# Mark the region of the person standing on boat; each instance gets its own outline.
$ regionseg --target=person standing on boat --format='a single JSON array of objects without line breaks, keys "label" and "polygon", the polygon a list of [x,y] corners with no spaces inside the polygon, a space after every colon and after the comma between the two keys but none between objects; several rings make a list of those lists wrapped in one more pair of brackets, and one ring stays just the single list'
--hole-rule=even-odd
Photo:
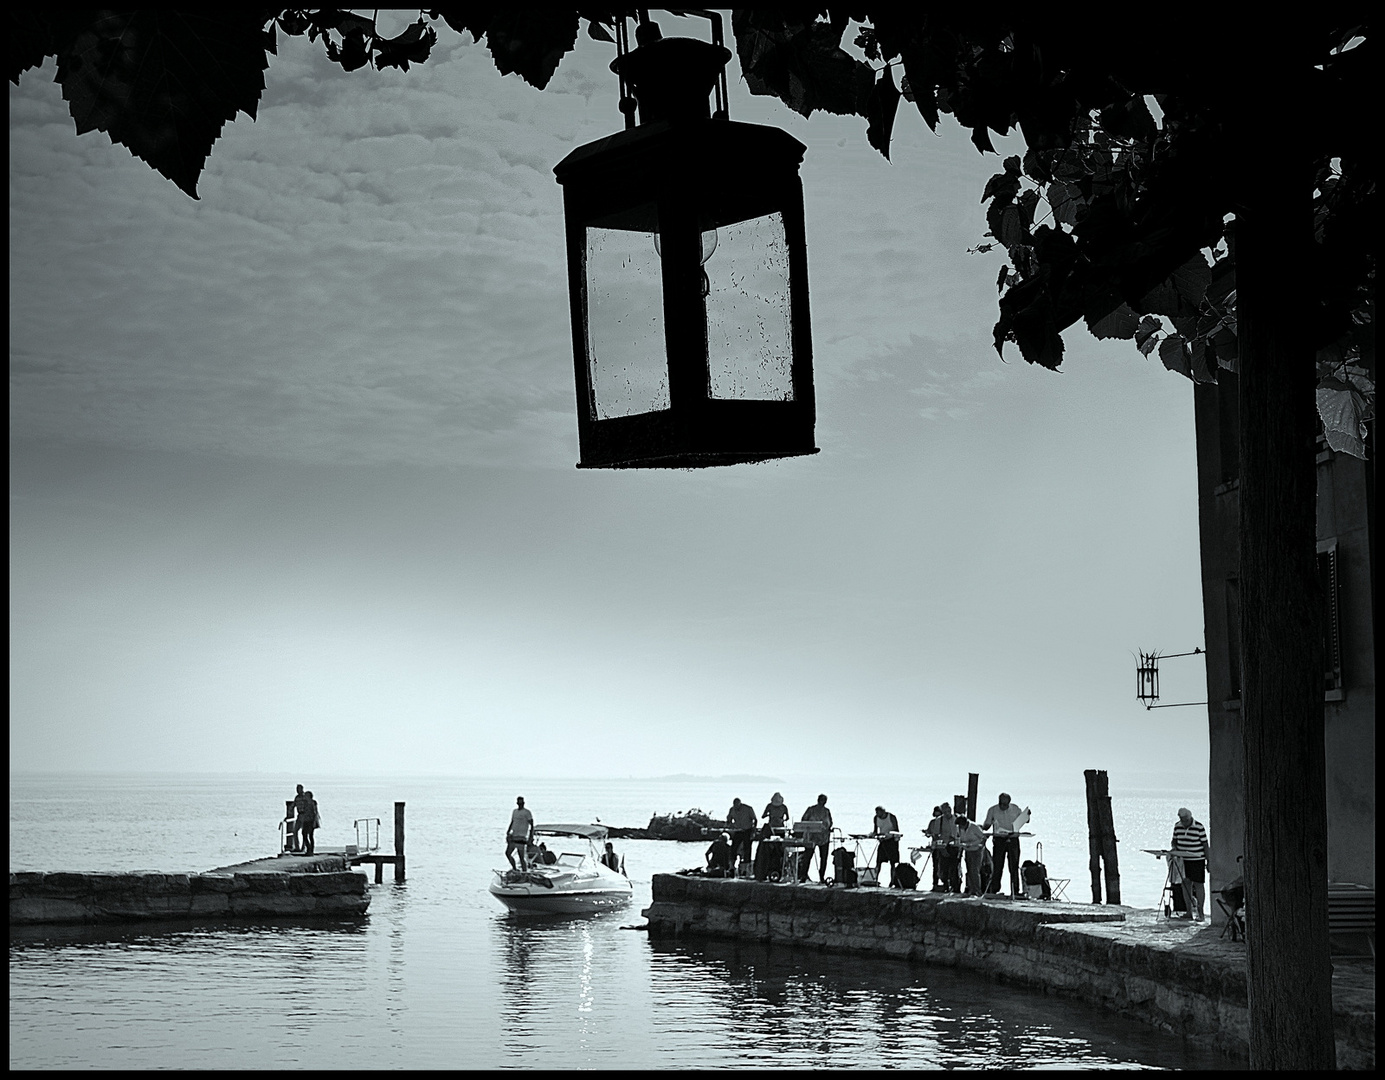
[{"label": "person standing on boat", "polygon": [[739,856],[742,868],[747,868],[753,864],[752,855],[752,843],[757,822],[752,808],[735,797],[733,803],[727,814],[727,823],[731,835],[732,855],[733,861]]},{"label": "person standing on boat", "polygon": [[524,797],[516,797],[516,808],[512,813],[507,832],[506,856],[512,868],[516,869],[514,852],[519,851],[519,864],[518,869],[527,870],[526,854],[532,838],[534,820],[531,812],[525,808]]},{"label": "person standing on boat", "polygon": [[[834,824],[831,812],[827,805],[827,796],[820,793],[816,803],[805,810],[800,820],[807,822],[812,821],[822,822],[823,828],[817,846],[819,857],[819,877],[821,882],[826,883],[826,869],[830,836]],[[806,852],[807,862],[801,872],[803,880],[807,880],[807,874],[811,867],[812,848]]]},{"label": "person standing on boat", "polygon": [[993,831],[994,836],[992,850],[993,868],[987,893],[999,893],[1003,871],[1008,858],[1012,895],[1018,897],[1024,894],[1019,872],[1020,846],[1017,821],[1022,817],[1028,821],[1028,807],[1022,811],[1012,803],[1010,794],[1001,792],[997,804],[989,809],[981,827],[983,831]]},{"label": "person standing on boat", "polygon": [[610,869],[616,872],[621,872],[620,862],[620,858],[614,850],[612,842],[607,841],[605,844],[605,851],[600,858],[601,863]]},{"label": "person standing on boat", "polygon": [[1190,917],[1196,921],[1202,921],[1206,895],[1205,876],[1209,848],[1205,826],[1194,819],[1190,810],[1185,807],[1178,810],[1178,821],[1174,827],[1170,846],[1182,863],[1183,888]]}]

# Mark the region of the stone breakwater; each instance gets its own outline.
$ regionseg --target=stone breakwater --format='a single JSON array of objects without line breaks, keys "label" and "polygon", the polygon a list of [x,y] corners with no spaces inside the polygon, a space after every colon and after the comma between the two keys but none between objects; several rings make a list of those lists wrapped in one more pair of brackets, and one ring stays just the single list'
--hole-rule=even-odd
[{"label": "stone breakwater", "polygon": [[[1006,982],[1076,997],[1245,1058],[1248,1054],[1247,988],[1244,944],[1222,942],[1207,924],[1171,923],[1154,913],[1119,907],[968,898],[884,889],[842,889],[666,875],[653,877],[653,904],[645,911],[651,936],[698,936],[750,940],[874,954],[973,970]],[[1374,998],[1372,966],[1368,1000],[1333,977],[1339,1066],[1374,1068]]]},{"label": "stone breakwater", "polygon": [[227,868],[201,873],[10,872],[10,925],[81,924],[188,919],[206,921],[224,918],[299,916],[359,916],[370,906],[366,876],[346,869],[344,858],[331,859],[294,860],[299,864],[283,870],[258,869],[272,859],[245,865],[254,869]]}]

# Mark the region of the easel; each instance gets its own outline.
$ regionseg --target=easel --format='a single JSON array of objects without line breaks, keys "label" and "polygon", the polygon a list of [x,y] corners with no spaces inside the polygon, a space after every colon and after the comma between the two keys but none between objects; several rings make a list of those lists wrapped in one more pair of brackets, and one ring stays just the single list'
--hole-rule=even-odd
[{"label": "easel", "polygon": [[1169,849],[1141,849],[1157,858],[1166,859],[1167,865],[1166,881],[1161,896],[1160,904],[1165,920],[1177,917],[1181,899],[1183,914],[1187,914],[1186,896],[1182,887],[1185,879],[1183,871],[1182,858],[1177,852]]},{"label": "easel", "polygon": [[875,840],[875,850],[878,850],[878,842],[880,838],[872,834],[849,834],[849,837],[855,841],[854,852],[858,886],[879,886],[878,866],[873,865],[873,860],[867,856],[866,844]]}]

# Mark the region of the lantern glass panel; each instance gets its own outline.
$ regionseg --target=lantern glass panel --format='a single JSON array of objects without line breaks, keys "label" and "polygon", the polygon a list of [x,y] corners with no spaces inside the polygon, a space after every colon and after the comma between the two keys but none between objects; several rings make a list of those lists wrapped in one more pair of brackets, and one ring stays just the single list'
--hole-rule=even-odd
[{"label": "lantern glass panel", "polygon": [[652,204],[586,229],[586,246],[588,354],[596,420],[666,410],[671,406],[665,340],[660,257],[655,244],[657,213]]},{"label": "lantern glass panel", "polygon": [[789,250],[781,212],[718,228],[715,249],[702,267],[707,275],[708,368],[711,397],[722,399],[791,401],[793,397],[790,315]]}]

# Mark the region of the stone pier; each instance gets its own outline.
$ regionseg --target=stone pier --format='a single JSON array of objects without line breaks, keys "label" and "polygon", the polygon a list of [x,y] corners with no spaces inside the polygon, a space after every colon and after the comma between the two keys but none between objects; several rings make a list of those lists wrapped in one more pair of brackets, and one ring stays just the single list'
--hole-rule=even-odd
[{"label": "stone pier", "polygon": [[311,858],[288,856],[225,867],[203,873],[101,872],[10,872],[10,926],[113,923],[156,920],[216,921],[224,918],[302,916],[360,916],[369,906],[367,877],[347,869],[345,859],[340,855]]},{"label": "stone pier", "polygon": [[[1244,944],[1220,940],[1219,929],[1204,923],[1160,919],[1157,912],[1121,907],[987,898],[979,899],[872,888],[850,889],[656,874],[653,880],[653,904],[645,911],[651,936],[697,936],[751,940],[875,954],[973,970],[1006,982],[1076,997],[1245,1058],[1249,1055]],[[1340,963],[1333,978],[1339,1067],[1374,1068],[1374,962],[1367,972]]]}]

